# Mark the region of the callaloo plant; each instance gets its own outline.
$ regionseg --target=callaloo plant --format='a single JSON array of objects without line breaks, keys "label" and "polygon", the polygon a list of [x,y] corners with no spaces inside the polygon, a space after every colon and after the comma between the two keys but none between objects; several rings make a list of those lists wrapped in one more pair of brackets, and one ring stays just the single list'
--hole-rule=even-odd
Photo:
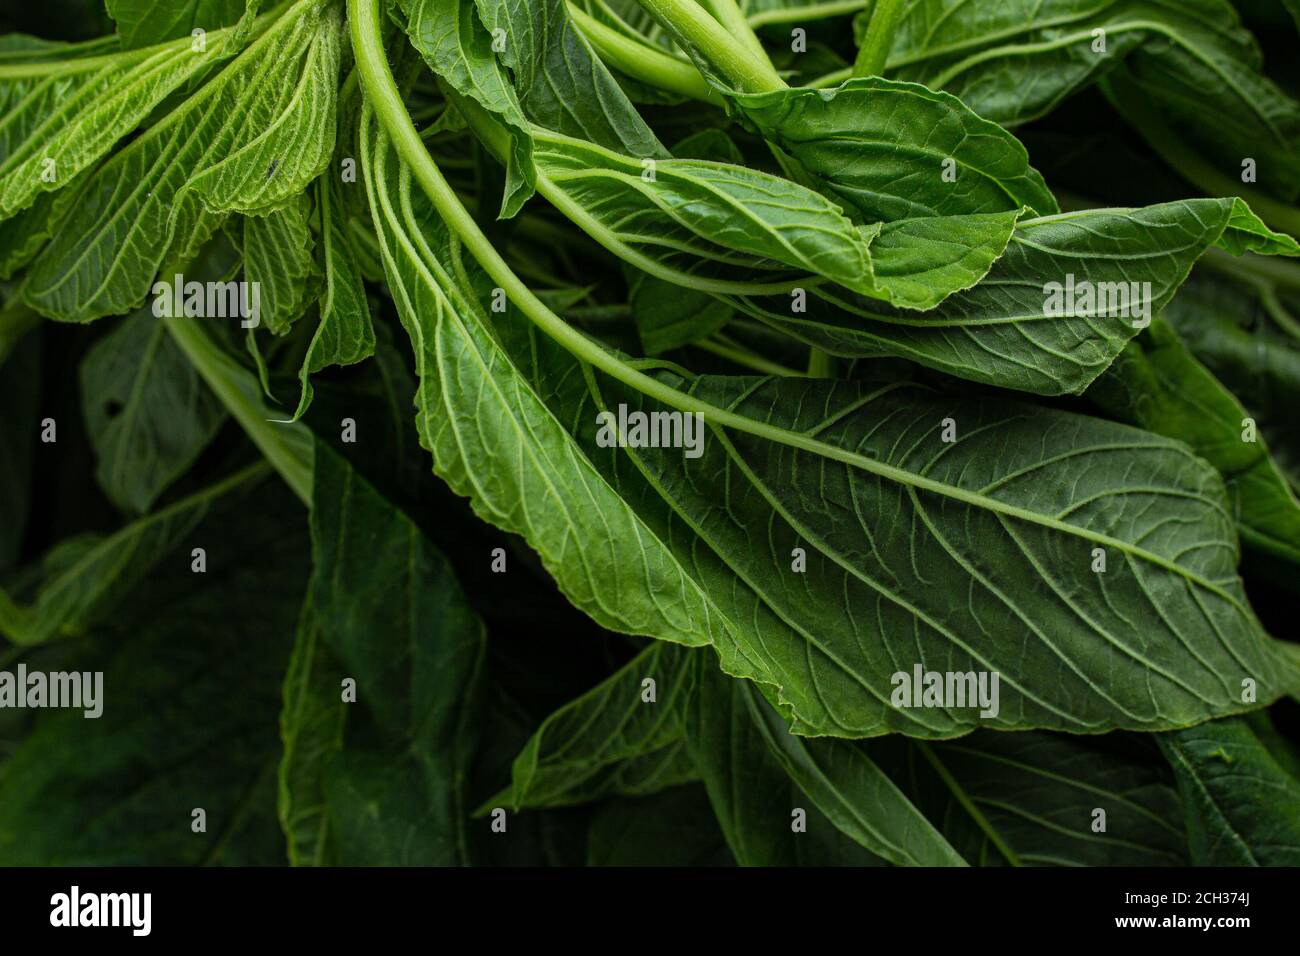
[{"label": "callaloo plant", "polygon": [[1297,30],[1281,4],[953,0],[287,0],[112,0],[48,22],[26,7],[0,18],[0,352],[0,863],[1139,865],[1300,864],[1300,657],[1291,610],[1300,591],[1300,244],[1300,107],[1290,72]]}]

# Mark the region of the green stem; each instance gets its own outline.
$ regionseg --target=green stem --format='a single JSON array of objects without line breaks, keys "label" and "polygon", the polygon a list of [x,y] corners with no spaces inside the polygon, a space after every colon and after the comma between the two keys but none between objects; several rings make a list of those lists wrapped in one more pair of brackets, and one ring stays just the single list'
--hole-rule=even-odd
[{"label": "green stem", "polygon": [[742,347],[723,336],[718,336],[712,339],[705,339],[692,343],[695,347],[733,362],[743,367],[765,374],[786,377],[803,377],[804,374]]},{"label": "green stem", "polygon": [[836,378],[836,362],[835,357],[821,349],[811,348],[809,354],[807,376],[817,378]]},{"label": "green stem", "polygon": [[903,9],[903,0],[876,0],[875,8],[872,12],[867,33],[859,50],[853,68],[853,76],[878,76],[883,75],[896,30],[897,24]]},{"label": "green stem", "polygon": [[691,65],[635,39],[629,37],[598,20],[572,2],[568,2],[568,11],[571,18],[604,62],[630,77],[669,92],[718,106],[723,104],[722,98]]},{"label": "green stem", "polygon": [[25,335],[40,322],[40,317],[36,312],[20,302],[16,301],[0,312],[0,365],[2,365],[12,350]]},{"label": "green stem", "polygon": [[733,37],[746,47],[759,62],[764,63],[775,73],[775,68],[762,44],[735,0],[704,0],[705,5],[717,21],[722,24]]},{"label": "green stem", "polygon": [[249,374],[216,346],[193,317],[169,317],[160,319],[195,368],[261,452],[300,499],[310,507],[312,496],[312,464],[296,452],[292,444],[285,441],[287,429],[300,429],[306,426],[277,423],[266,419],[266,408],[255,398],[256,389],[244,390],[237,384],[240,378]]},{"label": "green stem", "polygon": [[1285,259],[1248,253],[1239,257],[1216,247],[1211,247],[1198,263],[1213,270],[1245,279],[1261,279],[1289,291],[1300,292],[1300,266]]},{"label": "green stem", "polygon": [[850,15],[867,9],[871,4],[871,0],[832,0],[828,2],[805,5],[793,4],[789,6],[759,11],[748,17],[748,22],[752,29],[774,24],[799,23]]},{"label": "green stem", "polygon": [[759,59],[748,46],[738,40],[693,0],[639,0],[640,4],[666,27],[696,49],[732,83],[744,92],[761,93],[785,89],[786,85],[764,56]]},{"label": "green stem", "polygon": [[926,742],[918,740],[912,742],[940,777],[945,785],[965,811],[970,815],[977,826],[1013,867],[1022,865],[1017,853],[1004,841],[958,782]]}]

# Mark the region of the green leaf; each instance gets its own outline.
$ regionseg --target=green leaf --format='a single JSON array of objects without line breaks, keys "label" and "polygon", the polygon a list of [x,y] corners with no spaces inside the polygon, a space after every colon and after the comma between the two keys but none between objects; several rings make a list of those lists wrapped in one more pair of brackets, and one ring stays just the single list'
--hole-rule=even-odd
[{"label": "green leaf", "polygon": [[[306,792],[289,794],[294,834],[304,814],[296,805],[310,808],[323,792],[329,819],[318,821],[338,861],[347,865],[441,865],[470,863],[467,780],[479,737],[482,706],[480,685],[486,652],[485,627],[466,601],[449,563],[425,538],[421,531],[324,445],[317,444],[312,523],[313,568],[310,617],[306,615],[295,654],[295,675],[283,720],[297,739],[287,751],[282,780],[306,782]],[[333,708],[348,712],[344,719],[323,714],[326,685],[304,689],[300,682],[341,674],[355,681],[355,704],[343,702],[345,688],[333,685]],[[317,668],[309,659],[314,641],[327,647],[337,666]],[[334,749],[335,719],[346,721],[341,748]],[[325,721],[326,732],[304,725],[302,720]],[[307,771],[314,759],[324,765]]]},{"label": "green leaf", "polygon": [[502,219],[512,217],[533,192],[534,174],[531,139],[527,133],[528,122],[508,74],[493,52],[493,37],[483,25],[473,0],[400,0],[407,20],[405,28],[412,44],[436,74],[461,94],[471,98],[508,125],[511,132],[511,146],[507,168],[507,185],[501,208]]},{"label": "green leaf", "polygon": [[[22,605],[23,596],[13,596],[0,589],[0,633],[13,643],[23,645],[41,644],[57,637],[81,635],[114,611],[115,607],[168,556],[189,537],[210,512],[213,505],[227,495],[243,496],[269,472],[261,463],[234,474],[159,511],[138,519],[108,537],[75,539],[54,550],[45,560],[45,573],[35,594]],[[191,559],[184,557],[187,568]]]},{"label": "green leaf", "polygon": [[734,311],[731,305],[703,292],[674,285],[629,266],[624,269],[628,277],[629,303],[642,345],[648,355],[658,355],[707,338],[727,324]]},{"label": "green leaf", "polygon": [[783,768],[813,802],[840,831],[876,855],[897,865],[936,866],[965,866],[960,855],[909,800],[859,745],[848,741],[800,738],[792,735],[773,707],[748,688],[746,699],[751,719]]},{"label": "green leaf", "polygon": [[1107,411],[1135,425],[1184,441],[1222,473],[1245,544],[1300,564],[1300,503],[1260,438],[1245,439],[1248,415],[1240,403],[1189,351],[1166,322],[1156,321],[1144,336],[1134,341],[1089,392],[1089,397]]},{"label": "green leaf", "polygon": [[[972,381],[1048,395],[1081,392],[1103,372],[1148,319],[1169,303],[1199,256],[1211,246],[1296,255],[1300,250],[1289,238],[1268,231],[1238,199],[1201,199],[1167,203],[1140,209],[1097,209],[1021,221],[1005,251],[978,284],[922,314],[895,309],[824,286],[807,290],[806,312],[793,311],[789,296],[733,297],[735,306],[831,354],[859,357],[896,356]],[[1063,293],[1069,284],[1126,295],[1103,306],[1099,298],[1069,300]]]},{"label": "green leaf", "polygon": [[24,298],[38,311],[61,320],[81,322],[130,310],[142,303],[163,260],[186,261],[196,253],[227,213],[265,214],[301,192],[324,169],[333,148],[342,24],[338,9],[319,0],[298,0],[231,64],[96,171],[78,194],[77,204],[28,274]]},{"label": "green leaf", "polygon": [[575,27],[562,0],[537,0],[523,4],[512,0],[474,0],[483,23],[505,39],[501,60],[512,72],[522,107],[530,121],[541,127],[637,157],[666,156],[663,147],[601,61],[592,52],[586,38]]},{"label": "green leaf", "polygon": [[[272,485],[253,495],[232,496],[189,530],[193,537],[171,550],[126,602],[82,640],[35,650],[27,665],[33,670],[102,672],[101,716],[86,719],[83,708],[34,711],[34,727],[0,766],[0,865],[128,866],[147,861],[170,866],[283,864],[285,849],[275,824],[274,771],[279,749],[275,726],[280,684],[305,575],[306,543],[291,496]],[[208,564],[199,587],[190,568],[189,541],[201,542],[208,550]],[[195,831],[194,808],[205,810],[205,830]]]},{"label": "green leaf", "polygon": [[252,284],[250,294],[258,304],[259,325],[276,335],[284,335],[305,311],[315,296],[316,269],[313,254],[313,240],[309,226],[310,206],[306,193],[300,193],[285,204],[263,215],[246,216],[243,220],[243,260],[245,281]]},{"label": "green leaf", "polygon": [[1205,866],[1294,866],[1300,864],[1300,782],[1283,769],[1243,719],[1212,721],[1157,738],[1175,773],[1185,809],[1193,864]]},{"label": "green leaf", "polygon": [[189,39],[127,52],[103,52],[102,44],[78,45],[49,44],[38,40],[22,44],[26,48],[0,57],[0,220],[9,219],[32,204],[40,195],[64,189],[141,123],[170,95],[232,54],[231,31],[220,31],[212,35],[204,52],[191,51]]},{"label": "green leaf", "polygon": [[227,414],[152,310],[144,307],[95,344],[81,365],[82,408],[97,462],[96,478],[108,497],[123,511],[145,513],[165,490],[186,471],[215,436]]},{"label": "green leaf", "polygon": [[[409,169],[398,165],[386,138],[370,120],[362,123],[363,167],[390,289],[412,344],[419,381],[415,417],[423,446],[433,454],[434,470],[459,494],[470,497],[476,513],[484,520],[527,538],[566,596],[604,626],[629,633],[649,634],[694,647],[703,644],[710,619],[709,600],[584,456],[497,341],[482,301],[462,279],[466,272],[459,250],[412,189]],[[607,587],[607,569],[627,569],[626,578]]]},{"label": "green leaf", "polygon": [[[491,801],[506,801],[515,809],[560,806],[594,800],[612,794],[631,796],[647,794],[695,779],[689,762],[685,757],[683,736],[686,707],[693,690],[691,656],[682,648],[657,641],[602,683],[549,716],[513,762],[511,788]],[[654,701],[644,700],[646,679],[654,681]]]},{"label": "green leaf", "polygon": [[[687,744],[704,783],[713,809],[737,864],[744,866],[879,866],[885,863],[840,832],[792,781],[768,746],[758,725],[751,717],[749,698],[752,691],[741,681],[730,680],[711,666],[697,666],[699,683],[686,719]],[[799,810],[803,812],[803,830],[796,831]]]},{"label": "green leaf", "polygon": [[1168,771],[1147,741],[1130,735],[1072,736],[1039,732],[1008,734],[981,730],[957,741],[932,744],[889,738],[871,742],[867,749],[972,865],[1081,866],[1182,866],[1187,862],[1179,799]]},{"label": "green leaf", "polygon": [[245,11],[246,0],[107,0],[108,13],[116,22],[123,47],[129,49],[166,41],[181,37],[189,38],[193,30],[201,29],[210,34],[217,28],[235,24]]},{"label": "green leaf", "polygon": [[849,80],[833,90],[798,88],[769,93],[733,95],[738,108],[765,138],[793,158],[833,196],[867,221],[1019,211],[1024,206],[1042,216],[1057,212],[1056,202],[1019,141],[1000,127],[976,115],[957,98],[913,84],[868,77]]}]

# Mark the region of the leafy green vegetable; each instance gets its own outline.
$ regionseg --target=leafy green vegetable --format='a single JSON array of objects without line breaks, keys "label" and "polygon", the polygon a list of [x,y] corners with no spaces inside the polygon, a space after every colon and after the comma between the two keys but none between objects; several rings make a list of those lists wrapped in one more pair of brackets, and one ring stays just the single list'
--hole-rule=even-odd
[{"label": "leafy green vegetable", "polygon": [[[284,0],[111,0],[94,16],[30,15],[50,28],[0,36],[0,779],[0,864],[1079,866],[1289,865],[1300,862],[1300,654],[1292,622],[1300,572],[1300,182],[1300,112],[1292,72],[1251,35],[1263,14],[1218,0]],[[20,693],[10,675],[73,671],[104,681],[98,702]]]}]

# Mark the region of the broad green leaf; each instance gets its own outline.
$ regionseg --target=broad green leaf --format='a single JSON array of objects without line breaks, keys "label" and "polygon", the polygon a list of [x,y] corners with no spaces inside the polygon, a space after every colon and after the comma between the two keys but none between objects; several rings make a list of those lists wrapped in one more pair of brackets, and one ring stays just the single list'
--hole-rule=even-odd
[{"label": "broad green leaf", "polygon": [[65,188],[124,137],[133,131],[167,96],[232,54],[230,31],[214,32],[203,52],[192,51],[189,39],[127,52],[101,52],[101,46],[43,44],[22,54],[0,55],[0,220],[9,219],[32,204],[40,195]]},{"label": "broad green leaf", "polygon": [[96,477],[102,489],[119,508],[133,513],[145,513],[172,482],[185,473],[216,434],[227,414],[159,319],[146,307],[134,313],[94,345],[81,364],[81,388],[83,412],[97,460]]},{"label": "broad green leaf", "polygon": [[[807,290],[804,312],[794,311],[790,296],[734,297],[736,307],[837,356],[899,356],[964,379],[1047,395],[1081,392],[1109,365],[1141,327],[1169,303],[1199,256],[1210,246],[1296,255],[1300,250],[1289,238],[1267,231],[1238,199],[1201,199],[1167,203],[1134,210],[1087,210],[1021,221],[1005,251],[975,288],[954,294],[931,312],[901,311],[824,285]],[[1065,295],[1067,286],[1080,290],[1072,300]]]},{"label": "broad green leaf", "polygon": [[743,287],[763,283],[762,271],[772,274],[768,282],[779,281],[793,271],[824,276],[852,288],[869,285],[868,236],[861,234],[833,203],[813,191],[783,179],[745,167],[707,161],[668,159],[643,162],[584,142],[539,132],[534,141],[534,162],[549,187],[548,198],[561,199],[561,209],[601,243],[642,270],[679,284],[697,284],[705,290],[719,287],[707,281],[718,270]]},{"label": "broad green leaf", "polygon": [[247,0],[107,0],[106,4],[109,14],[117,24],[123,47],[130,49],[183,37],[189,38],[196,29],[210,33],[219,28],[235,24],[244,13]]},{"label": "broad green leaf", "polygon": [[[647,449],[625,450],[675,514],[658,535],[674,543],[731,622],[746,622],[712,637],[726,671],[778,687],[800,734],[864,737],[892,730],[925,737],[953,736],[980,726],[1082,730],[1186,725],[1202,714],[1249,710],[1241,688],[1247,677],[1276,695],[1294,686],[1296,675],[1260,629],[1236,577],[1237,541],[1219,477],[1181,444],[1097,420],[1014,404],[939,396],[911,383],[863,384],[703,377],[694,381],[663,375],[693,396],[762,424],[768,438],[710,428],[699,460]],[[923,664],[927,670],[1000,674],[999,713],[981,719],[976,708],[894,708],[891,676]],[[652,410],[651,403],[602,383],[600,407]],[[722,567],[707,565],[700,544],[722,559]],[[806,570],[792,570],[797,547],[805,552]],[[946,419],[957,429],[950,443],[940,437]],[[1105,573],[1093,571],[1099,549],[1106,556]],[[585,409],[569,413],[574,421],[592,420]]]},{"label": "broad green leaf", "polygon": [[80,190],[75,207],[29,272],[24,297],[38,311],[61,320],[83,322],[135,308],[143,301],[163,260],[186,261],[196,253],[226,213],[265,214],[299,193],[324,169],[333,148],[342,24],[338,9],[319,0],[298,0],[235,60],[161,120],[98,169]]},{"label": "broad green leaf", "polygon": [[1262,437],[1249,433],[1248,413],[1236,399],[1188,350],[1167,323],[1160,319],[1142,337],[1134,341],[1089,392],[1089,397],[1104,409],[1130,423],[1184,441],[1221,472],[1245,543],[1300,565],[1300,502],[1269,454]]},{"label": "broad green leaf", "polygon": [[1286,772],[1243,719],[1210,721],[1192,728],[1159,736],[1160,745],[1175,773],[1186,812],[1192,863],[1205,866],[1300,866],[1300,781]]},{"label": "broad green leaf", "polygon": [[1077,866],[1182,866],[1187,863],[1186,840],[1181,823],[1180,802],[1169,773],[1146,740],[1126,735],[1072,736],[1038,732],[1009,734],[981,731],[956,741],[933,744],[889,738],[871,742],[867,749],[972,865]]},{"label": "broad green leaf", "polygon": [[737,109],[771,142],[794,159],[831,195],[867,221],[1019,211],[1023,206],[1042,216],[1057,212],[1056,202],[1019,141],[1000,127],[978,115],[953,96],[912,84],[872,77],[851,79],[833,90],[800,88],[760,94],[734,94]]},{"label": "broad green leaf", "polygon": [[[0,589],[0,633],[11,642],[21,645],[39,644],[58,637],[80,635],[104,619],[141,581],[146,580],[159,562],[176,551],[211,512],[213,505],[227,496],[243,496],[269,473],[265,465],[255,464],[161,510],[134,521],[108,537],[79,539],[54,550],[46,559],[46,571],[35,594],[13,596]],[[182,558],[188,568],[191,558]]]},{"label": "broad green leaf", "polygon": [[[82,640],[34,650],[59,656],[30,659],[31,669],[103,673],[100,717],[86,718],[83,709],[46,709],[35,713],[34,727],[0,766],[0,865],[132,866],[145,862],[171,866],[283,864],[284,844],[275,822],[274,770],[279,753],[275,724],[281,682],[304,580],[307,551],[300,515],[289,494],[273,485],[220,504],[173,549],[128,599]],[[209,563],[203,576],[191,572],[190,543],[206,546]],[[205,810],[205,831],[195,832],[194,808]]]},{"label": "broad green leaf", "polygon": [[257,293],[259,326],[276,335],[287,333],[308,307],[316,292],[316,267],[313,255],[313,238],[309,227],[310,205],[305,192],[289,200],[286,204],[263,215],[244,217],[242,250],[245,279]]},{"label": "broad green leaf", "polygon": [[[310,591],[311,613],[320,623],[318,631],[306,620],[295,656],[299,675],[306,669],[304,639],[319,640],[338,664],[323,670],[354,679],[355,704],[343,702],[344,688],[334,685],[334,708],[347,711],[341,749],[316,744],[323,777],[302,795],[306,808],[323,792],[328,814],[326,837],[341,864],[464,864],[469,862],[467,782],[481,727],[481,682],[486,652],[485,627],[466,601],[449,563],[425,538],[422,532],[325,446],[317,444],[312,513],[313,576]],[[302,688],[287,700],[302,718]],[[290,750],[289,760],[310,759],[312,755]],[[320,698],[306,711],[319,717]]]},{"label": "broad green leaf", "polygon": [[[558,806],[589,801],[611,794],[634,796],[650,793],[694,779],[683,746],[683,721],[693,688],[693,667],[686,649],[656,641],[607,680],[549,716],[513,762],[511,788],[493,800],[507,801],[513,808]],[[653,681],[655,700],[647,702],[645,680]]]}]

